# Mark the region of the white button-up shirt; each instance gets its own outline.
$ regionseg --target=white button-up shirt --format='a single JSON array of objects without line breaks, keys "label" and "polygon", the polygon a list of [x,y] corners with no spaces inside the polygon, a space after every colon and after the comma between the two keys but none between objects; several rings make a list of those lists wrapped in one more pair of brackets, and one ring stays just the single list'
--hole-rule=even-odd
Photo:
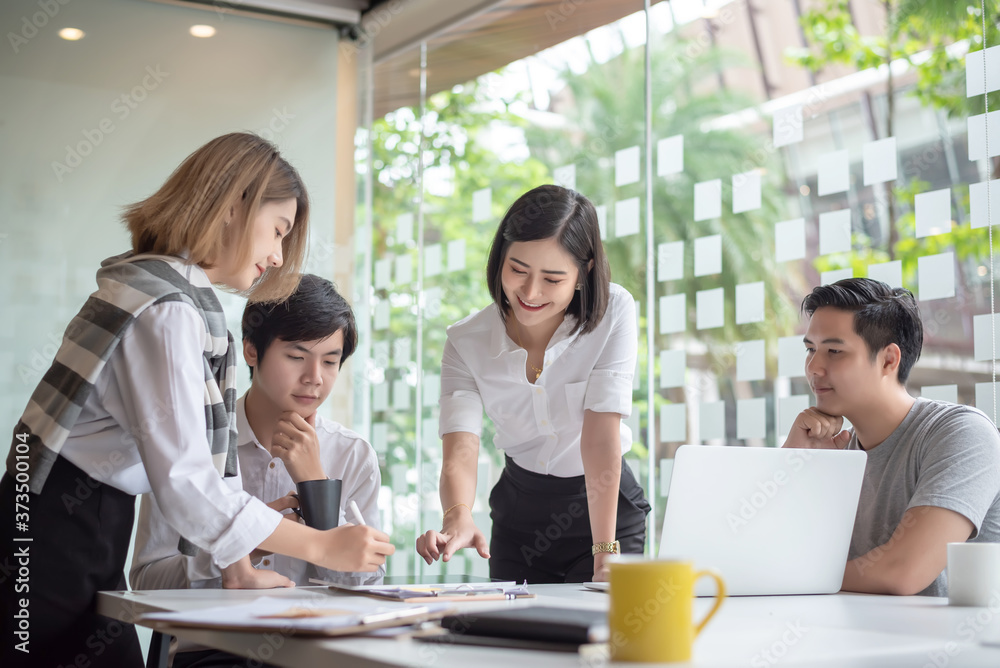
[{"label": "white button-up shirt", "polygon": [[[637,337],[634,299],[623,287],[611,283],[608,308],[602,320],[590,334],[569,334],[577,319],[568,315],[553,335],[545,352],[543,370],[534,385],[526,380],[527,352],[508,337],[496,303],[449,327],[442,362],[439,436],[460,431],[481,435],[483,408],[497,429],[494,444],[512,458],[517,465],[532,472],[563,477],[579,476],[584,473],[580,444],[585,410],[619,413],[624,417],[631,415],[633,378],[636,365]],[[620,430],[621,452],[629,451],[633,435],[623,419]]]},{"label": "white button-up shirt", "polygon": [[[166,519],[193,544],[211,552],[218,565],[225,567],[249,553],[275,530],[282,516],[236,486],[227,485],[216,469],[206,440],[204,351],[210,345],[201,316],[191,305],[173,300],[148,307],[130,325],[99,375],[60,454],[96,480],[133,495],[153,491],[165,512]],[[200,267],[191,265],[193,285],[211,285]]]},{"label": "white button-up shirt", "polygon": [[[134,589],[197,588],[219,586],[221,574],[204,553],[194,557],[183,556],[177,549],[178,535],[165,521],[154,499],[147,495],[142,502],[129,582]],[[344,516],[351,499],[356,502],[367,525],[377,528],[381,527],[377,501],[381,481],[377,458],[373,449],[361,436],[337,423],[317,415],[315,429],[319,443],[321,468],[329,478],[342,480],[340,523],[356,522],[356,518]],[[262,446],[250,427],[246,417],[245,395],[238,400],[236,411],[239,439],[238,458],[243,490],[264,502],[271,502],[295,490],[295,484],[281,459],[273,456]],[[346,584],[372,584],[384,576],[384,566],[374,573],[332,571],[281,554],[271,554],[257,564],[257,568],[277,571],[301,585],[308,586],[310,577]],[[238,477],[226,481],[239,481]]]}]

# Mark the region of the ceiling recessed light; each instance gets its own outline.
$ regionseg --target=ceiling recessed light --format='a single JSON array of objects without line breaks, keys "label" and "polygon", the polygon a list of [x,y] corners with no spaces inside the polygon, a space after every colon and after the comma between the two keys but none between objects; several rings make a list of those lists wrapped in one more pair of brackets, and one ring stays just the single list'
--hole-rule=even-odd
[{"label": "ceiling recessed light", "polygon": [[84,31],[76,28],[63,28],[57,33],[61,38],[70,41],[76,41],[82,39],[85,35]]},{"label": "ceiling recessed light", "polygon": [[201,38],[208,38],[213,36],[216,34],[216,30],[213,26],[207,25],[195,25],[190,27],[190,35]]}]

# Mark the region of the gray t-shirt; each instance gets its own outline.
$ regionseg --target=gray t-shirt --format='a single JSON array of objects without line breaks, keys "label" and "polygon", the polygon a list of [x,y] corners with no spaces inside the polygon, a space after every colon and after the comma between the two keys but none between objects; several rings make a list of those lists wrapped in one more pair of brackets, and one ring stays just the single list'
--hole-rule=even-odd
[{"label": "gray t-shirt", "polygon": [[[1000,434],[985,414],[968,406],[917,398],[907,416],[885,441],[869,451],[848,558],[855,559],[888,542],[907,509],[920,506],[940,507],[959,513],[971,521],[975,527],[970,542],[1000,542]],[[947,596],[946,570],[920,594],[930,596]],[[847,449],[860,449],[854,433]]]}]

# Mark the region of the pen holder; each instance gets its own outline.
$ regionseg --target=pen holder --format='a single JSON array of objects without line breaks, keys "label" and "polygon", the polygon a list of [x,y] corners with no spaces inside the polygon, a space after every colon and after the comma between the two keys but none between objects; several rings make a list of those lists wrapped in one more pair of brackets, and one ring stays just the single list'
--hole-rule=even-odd
[{"label": "pen holder", "polygon": [[333,529],[339,525],[340,508],[342,481],[338,479],[323,479],[298,482],[296,486],[301,511],[301,515],[307,526],[321,530]]}]

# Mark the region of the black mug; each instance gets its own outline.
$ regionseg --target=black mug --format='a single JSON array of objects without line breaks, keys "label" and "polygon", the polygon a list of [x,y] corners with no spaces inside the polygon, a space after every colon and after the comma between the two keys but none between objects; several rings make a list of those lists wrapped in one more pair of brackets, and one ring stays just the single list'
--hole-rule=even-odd
[{"label": "black mug", "polygon": [[339,521],[342,483],[341,479],[321,479],[298,482],[296,486],[300,509],[300,515],[308,526],[321,530],[333,529],[339,525]]}]

